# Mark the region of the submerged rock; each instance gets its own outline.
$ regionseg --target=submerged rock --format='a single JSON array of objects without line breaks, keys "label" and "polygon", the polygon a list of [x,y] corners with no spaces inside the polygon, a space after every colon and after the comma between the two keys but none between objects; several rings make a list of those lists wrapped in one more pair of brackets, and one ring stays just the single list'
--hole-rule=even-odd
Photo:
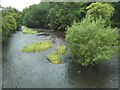
[{"label": "submerged rock", "polygon": [[37,36],[46,35],[47,35],[47,36],[51,34],[49,33],[38,33]]}]

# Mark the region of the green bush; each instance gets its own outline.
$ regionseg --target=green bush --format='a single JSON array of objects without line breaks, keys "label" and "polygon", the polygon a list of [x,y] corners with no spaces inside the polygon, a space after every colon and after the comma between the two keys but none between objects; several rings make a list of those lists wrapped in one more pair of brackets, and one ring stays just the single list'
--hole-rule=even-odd
[{"label": "green bush", "polygon": [[35,31],[30,30],[32,29],[26,28],[24,30],[23,28],[23,33],[26,34],[37,34],[39,32]]},{"label": "green bush", "polygon": [[54,52],[50,52],[52,53],[49,53],[47,57],[49,61],[53,64],[57,64],[61,63],[62,60],[60,56]]},{"label": "green bush", "polygon": [[66,50],[66,46],[62,45],[61,45],[57,47],[57,53],[63,55],[61,54],[65,54]]},{"label": "green bush", "polygon": [[103,60],[107,60],[111,58],[113,53],[115,53],[116,49],[117,39],[118,38],[117,29],[113,29],[110,27],[104,27],[104,26],[105,21],[104,20],[100,18],[101,19],[96,19],[96,21],[94,21],[92,17],[87,17],[80,23],[78,23],[74,22],[72,26],[67,28],[66,40],[68,44],[68,48],[70,49],[70,55],[71,55],[77,58],[76,62],[81,64],[82,66],[86,66],[93,65]]},{"label": "green bush", "polygon": [[20,13],[17,9],[10,7],[5,7],[7,8],[2,8],[4,9],[0,10],[0,13],[2,13],[2,24],[1,22],[2,26],[2,41],[6,41],[4,40],[13,33],[19,28],[20,28],[21,24],[21,11]]},{"label": "green bush", "polygon": [[115,11],[114,7],[111,7],[113,6],[107,3],[95,2],[96,3],[92,3],[88,6],[87,6],[86,10],[87,8],[87,15],[90,15],[95,18],[100,18],[101,17],[106,21],[105,25],[106,23],[106,26],[111,25],[112,21],[111,23],[111,18],[113,15]]},{"label": "green bush", "polygon": [[23,47],[21,51],[24,52],[33,52],[42,51],[52,47],[53,46],[52,42],[48,40],[43,40],[45,41],[34,43],[28,44],[27,46]]},{"label": "green bush", "polygon": [[100,16],[105,19],[108,20],[110,19],[113,14],[115,10],[111,5],[107,3],[96,2],[91,4],[85,9],[89,10],[87,12],[88,15],[91,15],[95,18],[99,18]]},{"label": "green bush", "polygon": [[10,35],[14,32],[16,31],[17,27],[17,25],[15,20],[13,16],[9,15],[5,15],[4,17],[3,15],[2,26],[2,39],[3,41]]}]

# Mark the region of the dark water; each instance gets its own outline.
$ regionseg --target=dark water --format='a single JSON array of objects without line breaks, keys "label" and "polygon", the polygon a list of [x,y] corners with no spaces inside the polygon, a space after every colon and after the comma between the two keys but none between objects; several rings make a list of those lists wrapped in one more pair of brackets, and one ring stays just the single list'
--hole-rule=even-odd
[{"label": "dark water", "polygon": [[[57,65],[49,63],[46,57],[47,54],[52,51],[56,51],[56,47],[61,44],[65,44],[64,38],[64,34],[61,32],[55,32],[49,35],[38,35],[40,36],[34,35],[26,35],[21,33],[23,32],[19,31],[18,31],[3,44],[3,57],[2,61],[3,61],[2,65],[3,73],[2,71],[3,79],[3,83],[2,81],[3,87],[4,88],[117,88],[118,86],[118,58],[116,54],[112,59],[112,60],[102,63],[99,64],[93,67],[85,68],[82,67],[78,64],[73,63],[71,59],[66,56],[68,55],[63,55],[62,57],[63,61],[61,64],[57,64]],[[44,40],[45,39],[49,39],[53,41],[54,42],[54,46],[51,48],[42,52],[30,53],[24,53],[20,51],[21,48],[27,44],[31,42],[35,42]]]}]

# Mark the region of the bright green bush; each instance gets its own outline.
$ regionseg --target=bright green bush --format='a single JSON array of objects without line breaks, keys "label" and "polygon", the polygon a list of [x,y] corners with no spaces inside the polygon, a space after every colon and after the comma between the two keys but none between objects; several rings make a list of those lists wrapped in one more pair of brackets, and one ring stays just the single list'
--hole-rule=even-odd
[{"label": "bright green bush", "polygon": [[63,55],[61,54],[65,54],[66,50],[66,46],[65,45],[61,45],[57,47],[57,53]]},{"label": "bright green bush", "polygon": [[103,18],[108,20],[109,19],[110,19],[113,14],[115,9],[109,4],[107,3],[96,2],[91,4],[87,7],[88,12],[87,10],[87,14],[90,15],[91,15],[95,18],[99,18],[101,16]]},{"label": "bright green bush", "polygon": [[104,27],[104,25],[105,21],[101,19],[97,19],[95,22],[92,18],[93,17],[87,17],[80,23],[76,23],[75,21],[71,27],[68,27],[66,34],[66,40],[68,44],[68,48],[70,49],[70,55],[71,55],[77,58],[76,62],[80,63],[83,66],[93,65],[103,60],[107,60],[111,58],[113,53],[115,53],[116,49],[117,40],[118,36],[117,33],[117,29],[113,29],[110,27]]},{"label": "bright green bush", "polygon": [[5,15],[4,17],[3,15],[2,22],[2,39],[3,41],[11,34],[15,31],[16,31],[17,27],[17,25],[15,20],[13,16],[9,15]]},{"label": "bright green bush", "polygon": [[39,32],[35,31],[30,30],[32,29],[26,28],[24,30],[23,28],[23,33],[26,34],[37,34]]},{"label": "bright green bush", "polygon": [[47,57],[49,61],[53,64],[57,64],[61,63],[62,60],[60,56],[54,52],[50,52],[52,53],[49,53]]},{"label": "bright green bush", "polygon": [[20,13],[17,9],[10,7],[5,7],[7,8],[2,8],[4,9],[0,10],[0,13],[2,13],[2,41],[3,41],[9,36],[13,33],[19,28],[20,28],[21,24],[21,11]]},{"label": "bright green bush", "polygon": [[36,52],[45,50],[52,47],[53,46],[52,42],[48,40],[43,40],[45,41],[34,43],[28,44],[27,46],[23,47],[21,51],[24,52]]}]

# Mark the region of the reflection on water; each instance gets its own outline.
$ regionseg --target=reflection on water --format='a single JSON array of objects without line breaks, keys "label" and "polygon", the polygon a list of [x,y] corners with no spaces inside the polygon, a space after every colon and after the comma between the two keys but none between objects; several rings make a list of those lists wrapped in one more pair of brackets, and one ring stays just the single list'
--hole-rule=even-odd
[{"label": "reflection on water", "polygon": [[[118,87],[118,64],[117,66],[118,60],[116,55],[111,61],[104,62],[93,67],[85,68],[82,67],[78,64],[73,63],[71,59],[66,56],[68,55],[64,55],[62,56],[63,62],[60,64],[56,65],[49,63],[46,57],[47,54],[52,51],[56,51],[56,47],[61,44],[65,44],[63,32],[52,32],[54,33],[48,32],[51,34],[49,35],[42,35],[36,36],[38,35],[32,35],[22,34],[22,32],[20,31],[19,31],[13,35],[13,36],[9,38],[9,40],[4,43],[3,46],[3,87],[6,88],[53,88],[83,88],[87,87],[96,88],[106,88],[104,87],[114,88]],[[33,42],[35,42],[44,40],[45,39],[49,39],[54,41],[54,46],[51,48],[42,52],[28,53],[24,53],[20,51],[21,48],[27,44]]]}]

